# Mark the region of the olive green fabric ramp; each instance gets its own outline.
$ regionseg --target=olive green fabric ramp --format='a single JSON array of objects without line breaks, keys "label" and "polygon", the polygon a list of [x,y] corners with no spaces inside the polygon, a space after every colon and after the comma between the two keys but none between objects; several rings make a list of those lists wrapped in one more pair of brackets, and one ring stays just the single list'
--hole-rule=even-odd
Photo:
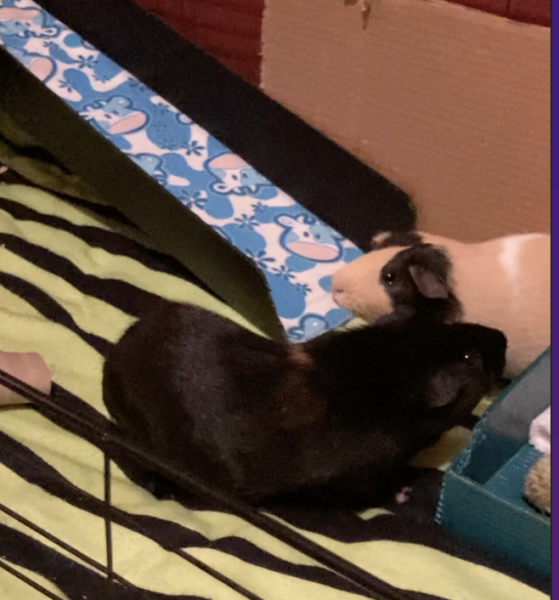
[{"label": "olive green fabric ramp", "polygon": [[[348,600],[367,596],[360,588],[253,526],[228,513],[158,500],[131,482],[113,462],[111,488],[113,504],[112,546],[114,571],[128,583],[127,587],[110,585],[90,562],[106,564],[103,455],[97,448],[31,408],[0,410],[0,503],[83,553],[81,558],[0,511],[0,559],[61,598],[151,598],[233,600],[249,597],[271,600]],[[0,184],[0,351],[39,351],[54,373],[54,400],[101,425],[108,421],[101,395],[101,371],[105,353],[131,323],[164,298],[198,304],[250,327],[245,321],[203,287],[178,262],[157,252],[137,230],[99,205],[68,201],[28,186]],[[541,600],[546,595],[487,566],[487,562],[453,544],[432,522],[421,523],[395,505],[381,510],[371,509],[359,516],[335,510],[270,506],[268,511],[324,546],[363,567],[397,597],[424,600],[438,598],[453,600]],[[44,596],[0,568],[0,596],[6,600],[36,600]],[[181,551],[231,580],[222,581],[180,556]],[[439,463],[446,462],[444,441],[435,454]]]}]

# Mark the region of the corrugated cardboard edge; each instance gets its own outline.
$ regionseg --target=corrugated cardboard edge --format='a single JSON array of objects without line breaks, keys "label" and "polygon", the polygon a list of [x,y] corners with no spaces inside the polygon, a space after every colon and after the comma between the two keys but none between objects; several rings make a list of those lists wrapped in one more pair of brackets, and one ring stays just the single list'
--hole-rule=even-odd
[{"label": "corrugated cardboard edge", "polygon": [[511,232],[550,231],[550,28],[518,23],[439,0],[375,0],[365,28],[357,5],[346,5],[343,0],[280,0],[267,0],[263,26],[263,62],[262,85],[267,93],[412,194],[419,209],[419,228],[466,241],[477,241]]}]

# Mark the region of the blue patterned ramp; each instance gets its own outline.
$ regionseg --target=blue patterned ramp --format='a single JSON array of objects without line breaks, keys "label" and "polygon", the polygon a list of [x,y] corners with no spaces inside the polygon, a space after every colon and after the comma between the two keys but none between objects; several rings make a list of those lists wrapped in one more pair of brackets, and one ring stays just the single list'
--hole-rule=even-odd
[{"label": "blue patterned ramp", "polygon": [[189,118],[31,0],[0,0],[0,44],[53,92],[175,197],[188,210],[194,213],[257,265],[265,277],[279,318],[292,341],[308,340],[347,322],[352,315],[335,304],[330,293],[331,277],[336,269],[362,254],[357,247],[294,200]]}]

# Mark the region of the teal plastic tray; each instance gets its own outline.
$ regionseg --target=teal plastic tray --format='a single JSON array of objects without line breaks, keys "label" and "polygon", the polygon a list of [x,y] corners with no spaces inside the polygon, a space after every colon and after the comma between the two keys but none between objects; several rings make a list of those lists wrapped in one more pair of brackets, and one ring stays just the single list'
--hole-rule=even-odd
[{"label": "teal plastic tray", "polygon": [[464,540],[482,545],[489,551],[541,577],[549,578],[551,574],[551,519],[530,506],[523,497],[524,476],[541,454],[527,444],[530,424],[551,403],[551,354],[549,348],[510,386],[501,395],[497,402],[483,417],[474,430],[473,440],[453,462],[444,478],[436,519],[449,533]]}]

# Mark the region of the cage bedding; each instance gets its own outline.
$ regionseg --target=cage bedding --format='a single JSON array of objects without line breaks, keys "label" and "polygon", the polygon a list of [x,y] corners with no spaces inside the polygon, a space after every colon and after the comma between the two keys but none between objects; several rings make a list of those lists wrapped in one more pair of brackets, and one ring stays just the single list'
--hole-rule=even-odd
[{"label": "cage bedding", "polygon": [[[55,401],[96,423],[106,424],[107,414],[101,399],[101,368],[105,352],[131,322],[164,298],[196,303],[250,326],[202,286],[177,262],[156,250],[144,236],[109,207],[85,201],[58,197],[32,186],[9,170],[0,176],[10,183],[0,183],[0,303],[2,314],[1,350],[41,352],[53,370]],[[183,506],[173,501],[160,501],[130,482],[113,462],[111,491],[113,507],[112,545],[114,570],[132,586],[109,585],[103,574],[5,513],[0,513],[0,556],[4,562],[66,598],[243,598],[245,592],[267,600],[278,598],[334,598],[367,597],[363,590],[267,534],[227,512],[203,505]],[[465,599],[470,598],[543,599],[544,594],[505,573],[506,568],[479,552],[455,543],[431,522],[440,482],[438,469],[418,470],[409,502],[369,510],[359,515],[345,512],[327,503],[270,504],[266,510],[327,548],[364,568],[397,597]],[[56,423],[54,416],[29,408],[2,410],[0,422],[1,503],[104,566],[106,558],[102,453],[86,440]],[[3,598],[40,598],[44,597],[6,572],[0,570],[0,589]],[[241,589],[236,591],[174,553],[179,548],[234,581]]]}]

